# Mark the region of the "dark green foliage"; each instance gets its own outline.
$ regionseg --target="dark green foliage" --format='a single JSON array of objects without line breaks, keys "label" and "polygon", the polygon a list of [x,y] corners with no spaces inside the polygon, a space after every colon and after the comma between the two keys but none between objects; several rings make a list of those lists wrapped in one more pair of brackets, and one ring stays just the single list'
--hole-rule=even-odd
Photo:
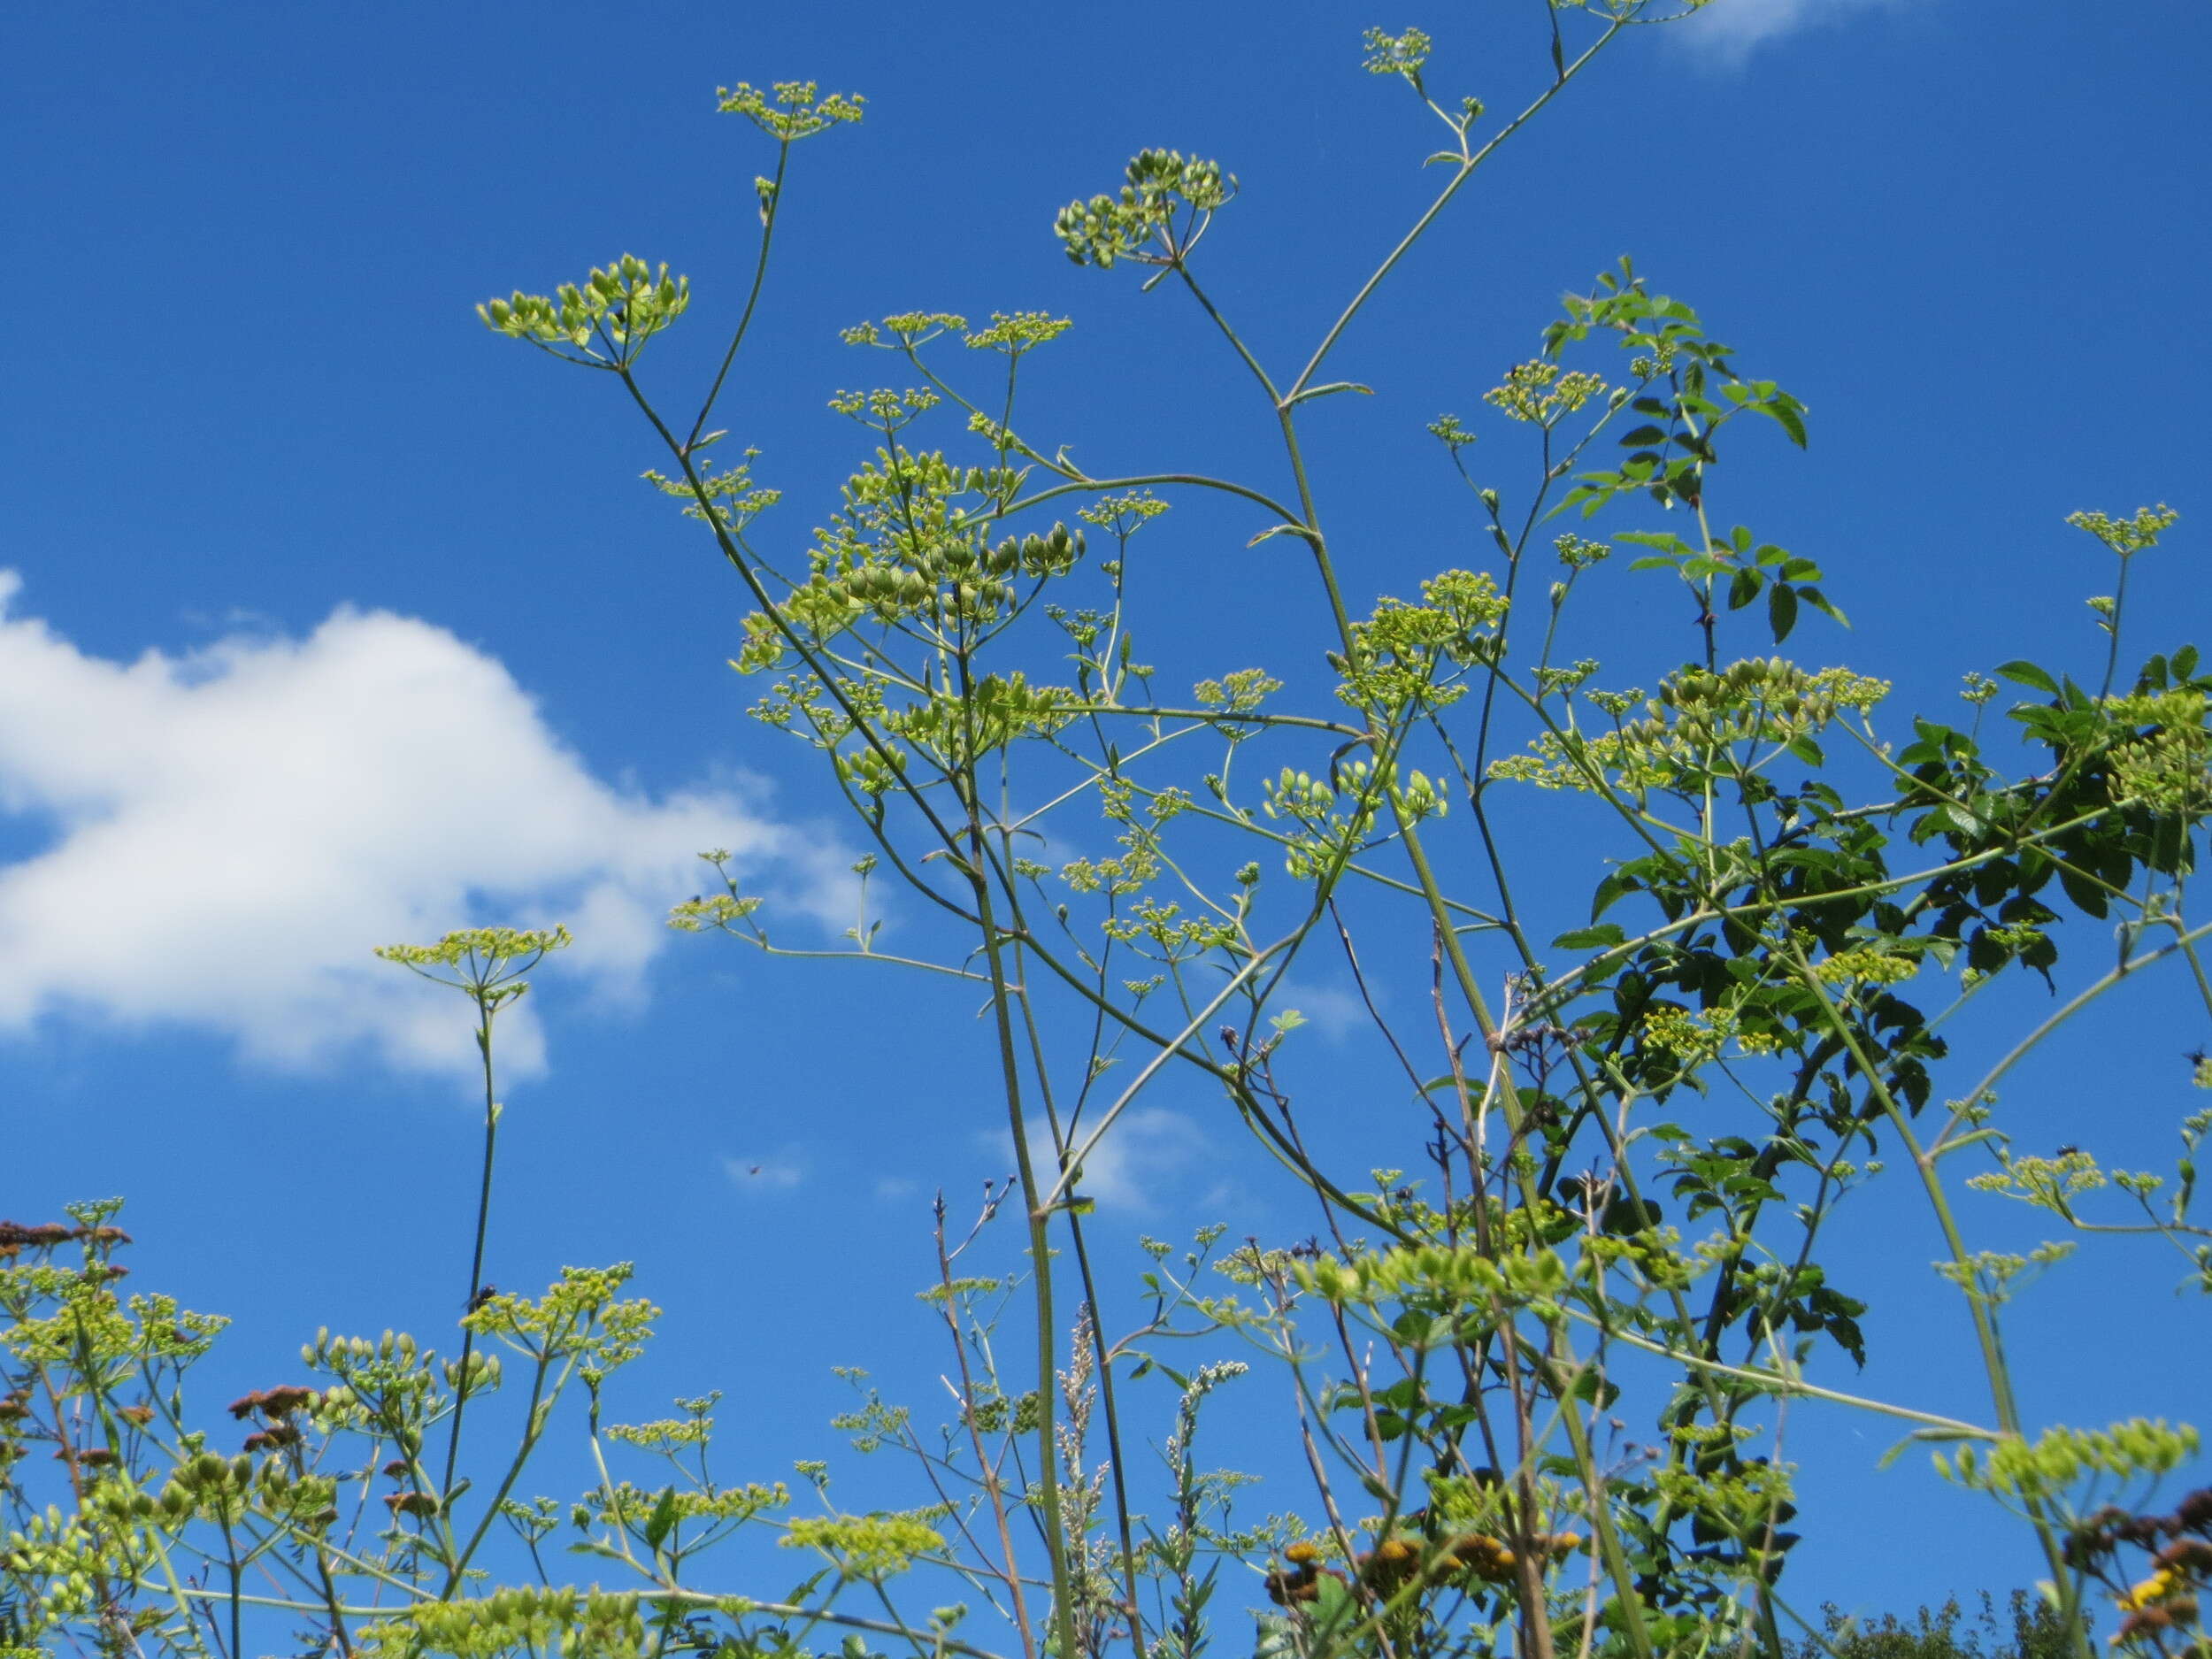
[{"label": "dark green foliage", "polygon": [[2056,1612],[2046,1602],[2024,1590],[2014,1590],[2001,1612],[1989,1592],[1979,1593],[1979,1613],[1970,1621],[1955,1597],[1932,1611],[1924,1606],[1907,1622],[1890,1613],[1870,1621],[1852,1620],[1832,1604],[1824,1606],[1824,1628],[1818,1640],[1809,1639],[1792,1650],[1792,1659],[2064,1659],[2072,1650],[2069,1632]]}]

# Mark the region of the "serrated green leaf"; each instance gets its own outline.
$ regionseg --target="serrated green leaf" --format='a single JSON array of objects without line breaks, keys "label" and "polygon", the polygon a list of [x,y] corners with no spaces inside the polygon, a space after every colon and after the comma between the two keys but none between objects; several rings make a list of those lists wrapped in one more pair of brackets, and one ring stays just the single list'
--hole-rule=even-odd
[{"label": "serrated green leaf", "polygon": [[1795,589],[1801,603],[1810,606],[1847,629],[1851,626],[1847,617],[1844,611],[1832,602],[1817,588],[1799,584]]},{"label": "serrated green leaf", "polygon": [[1786,394],[1777,393],[1767,398],[1746,405],[1775,420],[1781,426],[1795,446],[1801,449],[1807,447],[1808,436],[1801,412],[1802,405]]},{"label": "serrated green leaf", "polygon": [[1553,948],[1566,950],[1587,950],[1617,946],[1626,941],[1624,932],[1618,925],[1607,923],[1571,931],[1557,936],[1551,941]]},{"label": "serrated green leaf", "polygon": [[672,1529],[676,1519],[676,1492],[672,1485],[663,1490],[652,1513],[645,1524],[643,1539],[649,1551],[657,1551]]},{"label": "serrated green leaf", "polygon": [[2033,663],[2019,659],[2000,664],[1995,672],[2001,677],[2051,695],[2055,695],[2060,687],[2047,672]]},{"label": "serrated green leaf", "polygon": [[1769,591],[1770,623],[1774,640],[1778,644],[1786,640],[1795,626],[1799,612],[1798,591],[1785,581],[1777,581]]}]

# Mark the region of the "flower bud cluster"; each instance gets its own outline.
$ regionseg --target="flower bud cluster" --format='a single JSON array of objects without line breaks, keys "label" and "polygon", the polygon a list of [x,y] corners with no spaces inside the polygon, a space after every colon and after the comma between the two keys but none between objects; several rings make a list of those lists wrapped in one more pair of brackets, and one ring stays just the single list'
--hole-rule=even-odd
[{"label": "flower bud cluster", "polygon": [[647,341],[673,323],[688,308],[688,279],[670,276],[664,262],[656,269],[626,253],[608,266],[594,268],[583,284],[562,284],[550,296],[516,290],[506,301],[495,298],[477,306],[479,316],[492,331],[528,342],[568,358],[602,367],[625,366],[634,360]]},{"label": "flower bud cluster", "polygon": [[734,665],[748,673],[772,671],[783,662],[787,646],[778,622],[812,643],[826,642],[868,617],[887,625],[915,618],[936,626],[995,622],[1017,603],[1018,580],[1039,581],[1066,575],[1086,553],[1085,534],[1056,522],[1050,531],[983,543],[956,521],[933,534],[889,533],[872,545],[847,526],[816,559],[813,572],[777,606],[775,617],[757,612],[746,619],[747,641]]},{"label": "flower bud cluster", "polygon": [[2100,710],[2116,725],[2151,727],[2147,733],[2118,744],[2110,755],[2115,802],[2166,814],[2201,815],[2212,809],[2212,732],[2205,724],[2208,701],[2200,690],[2178,689],[2158,695],[2107,698]]},{"label": "flower bud cluster", "polygon": [[1937,1453],[1933,1461],[1939,1473],[1966,1486],[2009,1497],[2041,1500],[2058,1494],[2086,1478],[2100,1475],[2116,1481],[2164,1476],[2197,1455],[2200,1446],[2199,1432],[2188,1425],[2170,1426],[2166,1421],[2135,1418],[2102,1430],[2085,1431],[2059,1426],[2047,1430],[2033,1443],[2016,1438],[2003,1439],[1981,1452],[1968,1445],[1953,1456]]},{"label": "flower bud cluster", "polygon": [[1483,399],[1514,420],[1550,427],[1564,415],[1575,412],[1609,389],[1601,376],[1584,371],[1563,372],[1560,364],[1539,358],[1512,366],[1501,384],[1485,394]]},{"label": "flower bud cluster", "polygon": [[651,1647],[636,1594],[524,1586],[502,1589],[489,1597],[419,1602],[403,1614],[365,1627],[358,1646],[366,1659],[399,1659],[399,1655],[426,1653],[501,1653],[518,1650],[547,1654],[638,1655]]},{"label": "flower bud cluster", "polygon": [[[1146,150],[1127,164],[1125,184],[1118,195],[1102,195],[1071,203],[1056,216],[1054,228],[1072,263],[1108,269],[1123,257],[1149,264],[1172,264],[1196,239],[1208,218],[1228,201],[1235,189],[1235,178],[1224,174],[1217,162],[1186,157],[1174,150]],[[1195,226],[1178,227],[1178,215],[1186,211],[1195,217]]]},{"label": "flower bud cluster", "polygon": [[817,81],[775,81],[766,94],[741,81],[732,88],[718,88],[718,111],[744,116],[764,133],[782,143],[794,142],[839,124],[858,123],[863,118],[865,99],[860,95],[834,93],[821,97]]},{"label": "flower bud cluster", "polygon": [[1370,1305],[1387,1300],[1433,1299],[1451,1306],[1482,1306],[1496,1297],[1518,1302],[1555,1296],[1566,1288],[1570,1279],[1565,1263],[1552,1250],[1494,1259],[1472,1247],[1428,1245],[1358,1254],[1348,1260],[1332,1256],[1292,1264],[1293,1278],[1300,1287],[1335,1305]]},{"label": "flower bud cluster", "polygon": [[[1742,660],[1717,672],[1689,666],[1666,677],[1656,695],[1644,701],[1644,716],[1596,734],[1546,732],[1531,743],[1532,754],[1500,758],[1490,765],[1490,777],[1529,782],[1542,787],[1594,791],[1605,773],[1629,788],[1673,788],[1689,786],[1715,770],[1721,755],[1747,741],[1788,747],[1809,741],[1845,710],[1864,712],[1888,693],[1888,684],[1836,667],[1810,672],[1779,657]],[[1594,692],[1589,701],[1624,714],[1624,701]]]},{"label": "flower bud cluster", "polygon": [[2131,517],[2114,518],[2101,511],[2078,511],[2069,515],[2064,522],[2095,537],[2114,553],[2124,559],[2156,544],[2161,534],[2178,521],[2179,514],[2162,503],[2154,507],[2139,507]]},{"label": "flower bud cluster", "polygon": [[[1354,1558],[1351,1573],[1323,1563],[1324,1549],[1312,1540],[1293,1543],[1283,1551],[1286,1565],[1268,1573],[1263,1586],[1271,1601],[1285,1608],[1317,1602],[1324,1596],[1323,1579],[1348,1588],[1354,1578],[1377,1594],[1390,1598],[1417,1582],[1438,1586],[1471,1580],[1487,1585],[1509,1585],[1517,1579],[1521,1558],[1510,1543],[1489,1532],[1469,1531],[1435,1540],[1402,1535],[1385,1539]],[[1585,1546],[1585,1540],[1577,1532],[1540,1533],[1526,1540],[1525,1549],[1540,1563],[1548,1563]]]},{"label": "flower bud cluster", "polygon": [[936,1554],[945,1548],[944,1536],[915,1515],[894,1514],[794,1518],[780,1542],[784,1548],[818,1549],[854,1576],[875,1579],[905,1571],[918,1556]]},{"label": "flower bud cluster", "polygon": [[1369,619],[1352,625],[1348,649],[1327,656],[1331,666],[1342,677],[1336,695],[1354,709],[1393,718],[1409,711],[1445,708],[1463,695],[1464,686],[1455,682],[1452,670],[1492,661],[1497,653],[1497,629],[1509,606],[1488,574],[1452,569],[1423,582],[1421,604],[1409,604],[1392,597],[1380,598]]}]

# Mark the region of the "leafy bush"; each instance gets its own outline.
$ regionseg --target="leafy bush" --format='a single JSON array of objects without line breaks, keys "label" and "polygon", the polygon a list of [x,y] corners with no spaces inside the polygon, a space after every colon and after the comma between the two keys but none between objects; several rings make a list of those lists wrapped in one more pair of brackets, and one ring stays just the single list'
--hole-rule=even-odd
[{"label": "leafy bush", "polygon": [[1981,1594],[1978,1616],[1962,1633],[1962,1610],[1955,1598],[1933,1611],[1922,1607],[1909,1624],[1891,1615],[1869,1623],[1854,1623],[1832,1606],[1824,1609],[1821,1640],[1807,1640],[1797,1650],[1803,1659],[1831,1653],[1838,1659],[2059,1659],[2073,1651],[2069,1632],[2054,1609],[2025,1591],[2014,1591],[2001,1617],[1988,1592]]}]

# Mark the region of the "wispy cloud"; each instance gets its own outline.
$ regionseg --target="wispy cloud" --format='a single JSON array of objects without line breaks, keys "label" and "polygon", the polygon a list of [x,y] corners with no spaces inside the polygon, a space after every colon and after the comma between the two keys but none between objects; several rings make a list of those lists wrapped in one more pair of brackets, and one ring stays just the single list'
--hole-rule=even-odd
[{"label": "wispy cloud", "polygon": [[[1182,1179],[1204,1163],[1210,1141],[1189,1118],[1168,1109],[1138,1107],[1124,1111],[1086,1161],[1077,1191],[1102,1208],[1146,1214],[1156,1210],[1168,1184]],[[1042,1182],[1050,1180],[1049,1132],[1041,1118],[1029,1124],[1030,1141]],[[978,1135],[978,1144],[1011,1164],[1011,1137],[1001,1129]],[[1091,1132],[1088,1127],[1079,1130],[1079,1142]]]},{"label": "wispy cloud", "polygon": [[[0,865],[0,1030],[26,1031],[44,1017],[88,1018],[127,1029],[175,1025],[227,1034],[250,1060],[296,1069],[365,1051],[401,1070],[465,1071],[474,1062],[465,1017],[449,998],[370,956],[376,944],[423,941],[465,926],[569,924],[579,941],[557,969],[587,976],[600,995],[637,996],[645,966],[667,941],[665,907],[698,887],[696,852],[723,846],[749,874],[772,864],[799,902],[820,910],[837,884],[833,851],[777,826],[726,782],[656,798],[603,782],[547,726],[530,698],[499,662],[431,624],[381,611],[338,611],[303,640],[256,627],[177,657],[150,650],[129,664],[87,654],[38,619],[12,613],[21,580],[0,570],[0,808],[43,837],[37,851]],[[506,1065],[525,1073],[542,1064],[542,1041],[525,1003],[503,1028]]]},{"label": "wispy cloud", "polygon": [[1701,12],[1663,31],[1687,50],[1732,67],[1744,62],[1759,46],[1809,27],[1840,23],[1876,11],[1901,11],[1912,0],[1712,0]]},{"label": "wispy cloud", "polygon": [[1342,1043],[1358,1030],[1371,1024],[1372,1018],[1355,989],[1299,981],[1287,980],[1277,987],[1267,1006],[1275,1013],[1294,1009],[1310,1023],[1318,1034],[1333,1044]]}]

